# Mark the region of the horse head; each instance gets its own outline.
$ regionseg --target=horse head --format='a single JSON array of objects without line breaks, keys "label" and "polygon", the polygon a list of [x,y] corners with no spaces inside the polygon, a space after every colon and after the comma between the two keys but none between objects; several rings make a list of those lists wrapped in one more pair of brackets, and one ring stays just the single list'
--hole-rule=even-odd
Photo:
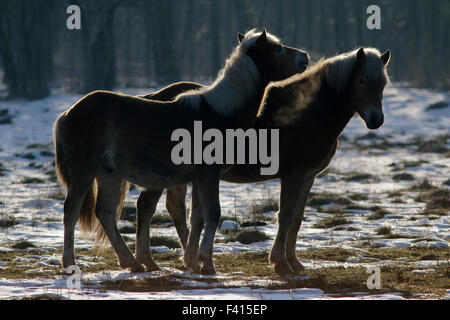
[{"label": "horse head", "polygon": [[389,80],[385,69],[390,60],[391,52],[388,50],[382,54],[373,49],[364,49],[362,48],[357,51],[352,74],[350,79],[349,90],[349,99],[352,107],[364,121],[368,129],[378,129],[384,122],[384,116],[382,108],[382,95],[385,87]]}]

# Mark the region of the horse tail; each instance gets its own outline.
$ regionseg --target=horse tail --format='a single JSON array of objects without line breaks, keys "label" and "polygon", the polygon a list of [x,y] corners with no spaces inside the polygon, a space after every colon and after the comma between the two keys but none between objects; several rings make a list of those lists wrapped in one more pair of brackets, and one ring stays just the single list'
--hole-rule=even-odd
[{"label": "horse tail", "polygon": [[97,184],[95,180],[94,180],[90,187],[88,192],[83,202],[80,214],[79,220],[78,220],[81,231],[86,234],[90,234],[93,230],[95,226],[100,224],[96,217],[95,213],[96,209],[97,197],[98,192],[97,191]]},{"label": "horse tail", "polygon": [[[70,155],[69,157],[65,141],[65,122],[67,111],[59,116],[55,122],[53,133],[53,141],[55,149],[55,167],[56,173],[59,183],[67,189],[70,187],[71,183],[69,172],[69,163]],[[83,202],[79,218],[78,220],[80,228],[83,233],[89,233],[93,228],[97,221],[95,213],[97,198],[97,185],[95,179],[90,186],[87,194]]]},{"label": "horse tail", "polygon": [[62,133],[64,120],[67,112],[63,112],[57,119],[54,124],[53,133],[53,142],[55,149],[55,167],[57,178],[61,186],[68,187],[69,181],[68,182],[67,165],[67,157],[65,157],[64,146],[62,141],[63,137]]},{"label": "horse tail", "polygon": [[[117,223],[120,220],[122,212],[123,204],[127,192],[128,192],[130,185],[128,181],[124,180],[121,181],[120,195],[118,199],[117,208],[116,219]],[[95,229],[96,237],[95,244],[99,249],[103,249],[105,247],[107,240],[106,234],[103,228],[98,220],[96,222]],[[97,192],[101,192],[100,188]]]}]

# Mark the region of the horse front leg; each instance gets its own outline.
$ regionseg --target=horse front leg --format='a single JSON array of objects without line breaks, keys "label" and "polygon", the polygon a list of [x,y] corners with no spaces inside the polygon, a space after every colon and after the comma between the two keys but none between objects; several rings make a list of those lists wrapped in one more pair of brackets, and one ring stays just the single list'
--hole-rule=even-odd
[{"label": "horse front leg", "polygon": [[296,210],[293,222],[288,232],[286,246],[286,251],[287,259],[292,269],[296,274],[304,270],[304,267],[298,259],[296,255],[296,245],[297,237],[301,224],[303,220],[305,207],[310,190],[314,182],[314,176],[302,182],[299,182],[300,186],[301,186],[298,200],[298,204]]},{"label": "horse front leg", "polygon": [[213,250],[214,237],[219,224],[221,212],[219,197],[219,192],[220,174],[218,170],[205,170],[195,181],[197,187],[198,197],[200,201],[205,222],[205,231],[197,257],[199,262],[202,263],[201,274],[215,274],[215,269],[212,256]]},{"label": "horse front leg", "polygon": [[300,205],[299,196],[304,180],[303,175],[297,172],[290,172],[281,177],[280,207],[278,214],[278,228],[277,235],[270,252],[269,257],[269,262],[273,265],[276,272],[282,275],[293,274],[293,271],[288,261],[287,256],[286,249],[288,232],[295,220],[295,213]]},{"label": "horse front leg", "polygon": [[136,244],[136,259],[146,266],[147,271],[156,271],[160,270],[153,259],[151,254],[150,243],[150,226],[151,220],[156,210],[157,203],[162,194],[163,190],[150,190],[141,192],[137,202],[137,221]]}]

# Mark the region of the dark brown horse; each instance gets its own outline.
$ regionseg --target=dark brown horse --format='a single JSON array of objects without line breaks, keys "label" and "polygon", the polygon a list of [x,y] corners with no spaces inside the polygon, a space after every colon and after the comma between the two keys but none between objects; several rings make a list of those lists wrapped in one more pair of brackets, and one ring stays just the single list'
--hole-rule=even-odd
[{"label": "dark brown horse", "polygon": [[161,102],[103,91],[97,91],[85,96],[56,120],[54,128],[54,143],[56,150],[56,168],[60,182],[67,187],[67,195],[64,204],[64,244],[63,267],[75,264],[74,249],[74,227],[79,218],[82,229],[88,230],[95,225],[95,215],[116,252],[121,268],[130,267],[132,271],[144,271],[142,263],[150,270],[156,268],[149,252],[141,251],[136,261],[117,229],[116,219],[120,214],[120,207],[129,181],[141,186],[147,190],[157,190],[193,182],[199,206],[205,210],[206,233],[199,256],[203,259],[204,272],[213,273],[212,250],[214,235],[220,217],[219,188],[220,175],[230,166],[218,164],[191,163],[175,164],[172,155],[174,146],[173,133],[181,129],[195,136],[195,123],[201,121],[203,128],[224,131],[230,128],[248,128],[253,124],[264,89],[269,82],[283,79],[305,69],[308,61],[307,54],[297,49],[285,46],[273,35],[253,30],[244,35],[239,34],[239,43],[212,85],[195,91],[186,92],[170,102]]},{"label": "dark brown horse", "polygon": [[[385,68],[390,60],[390,50],[381,55],[376,49],[362,49],[321,61],[304,73],[273,84],[268,87],[255,124],[255,128],[280,128],[280,170],[276,176],[262,176],[259,172],[259,167],[251,165],[236,165],[222,176],[222,180],[239,183],[249,183],[273,179],[281,179],[280,209],[278,216],[279,228],[269,258],[278,273],[284,274],[302,271],[303,267],[296,257],[296,239],[303,217],[306,200],[316,175],[325,169],[331,161],[338,144],[338,138],[348,122],[357,112],[369,128],[374,130],[383,124],[382,99],[383,90],[388,80]],[[186,246],[188,234],[185,203],[186,185],[167,189],[166,205],[176,227],[182,244]],[[184,90],[202,86],[191,82],[178,83],[144,97],[156,100],[169,100]],[[138,215],[152,216],[161,193],[142,192],[138,200]],[[192,229],[190,239],[197,241],[204,221],[194,206],[191,218]]]}]

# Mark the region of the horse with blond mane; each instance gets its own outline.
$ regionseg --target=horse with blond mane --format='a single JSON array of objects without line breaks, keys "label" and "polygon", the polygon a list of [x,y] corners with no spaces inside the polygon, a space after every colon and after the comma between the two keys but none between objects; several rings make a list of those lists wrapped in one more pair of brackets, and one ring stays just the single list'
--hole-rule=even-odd
[{"label": "horse with blond mane", "polygon": [[143,250],[138,250],[136,260],[117,229],[116,219],[120,216],[122,203],[129,181],[148,190],[159,190],[193,182],[199,202],[204,211],[201,215],[206,217],[206,233],[198,257],[202,260],[204,273],[213,273],[212,252],[214,234],[220,218],[219,183],[221,175],[230,165],[184,164],[178,165],[172,162],[171,152],[175,144],[172,140],[172,132],[181,128],[193,134],[195,121],[201,121],[204,129],[213,128],[222,132],[230,128],[247,128],[253,125],[264,90],[269,82],[284,79],[298,72],[304,71],[308,62],[308,55],[300,50],[283,45],[277,37],[263,31],[251,30],[244,35],[238,34],[239,42],[212,85],[181,94],[175,100],[167,102],[152,101],[142,98],[105,91],[96,91],[84,97],[68,110],[61,114],[54,124],[54,140],[56,160],[56,169],[60,183],[68,189],[64,205],[64,251],[62,260],[64,268],[75,264],[74,245],[74,228],[79,219],[82,230],[90,231],[97,225],[100,234],[105,234],[113,247],[122,268],[129,268],[133,271],[144,271],[143,263],[149,271],[157,269],[147,245],[142,245]]},{"label": "horse with blond mane", "polygon": [[[382,96],[385,85],[389,82],[386,68],[391,56],[390,49],[382,54],[374,48],[362,48],[357,50],[320,61],[303,73],[269,85],[266,91],[254,128],[278,128],[280,132],[280,169],[277,175],[271,176],[261,176],[258,165],[236,165],[220,178],[225,181],[239,183],[250,183],[274,179],[281,179],[280,202],[278,216],[278,232],[269,256],[270,263],[274,265],[276,272],[283,274],[297,273],[304,269],[296,255],[296,240],[303,218],[307,198],[316,176],[328,166],[338,146],[338,138],[351,118],[357,113],[369,129],[378,129],[383,123]],[[183,248],[187,245],[185,256],[189,256],[192,270],[200,270],[199,261],[195,260],[197,244],[203,225],[203,218],[194,200],[191,217],[192,230],[189,235],[186,223],[186,209],[185,205],[186,185],[167,189],[166,206],[178,232]],[[138,219],[150,219],[154,212],[162,191],[156,192],[142,192],[138,200]],[[201,87],[202,85],[190,82],[180,82],[143,97],[155,100],[170,100],[184,90]]]}]

